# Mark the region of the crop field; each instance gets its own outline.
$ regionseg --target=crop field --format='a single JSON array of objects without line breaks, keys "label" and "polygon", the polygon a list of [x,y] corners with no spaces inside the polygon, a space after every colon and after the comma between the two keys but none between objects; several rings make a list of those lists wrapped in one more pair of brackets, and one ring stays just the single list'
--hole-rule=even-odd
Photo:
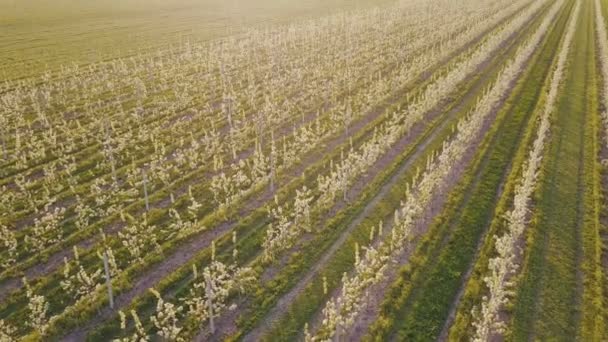
[{"label": "crop field", "polygon": [[608,0],[231,0],[101,0],[0,0],[0,342],[32,341],[608,341]]}]

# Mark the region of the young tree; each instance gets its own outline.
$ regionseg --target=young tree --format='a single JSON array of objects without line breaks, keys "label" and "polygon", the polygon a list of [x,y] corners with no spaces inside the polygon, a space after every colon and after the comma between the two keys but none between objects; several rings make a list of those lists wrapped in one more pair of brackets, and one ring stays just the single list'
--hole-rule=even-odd
[{"label": "young tree", "polygon": [[34,294],[25,277],[23,279],[23,283],[26,290],[26,294],[28,301],[29,319],[27,323],[29,326],[44,336],[48,327],[49,320],[47,316],[47,313],[49,309],[49,305],[44,296]]},{"label": "young tree", "polygon": [[[118,342],[144,342],[151,341],[136,311],[132,309],[130,312],[133,319],[134,326],[135,330],[132,335],[122,338],[115,340]],[[121,311],[119,311],[121,330],[126,331],[127,325],[127,318],[125,314]]]},{"label": "young tree", "polygon": [[7,323],[2,320],[0,320],[0,342],[10,342],[17,341],[16,335],[17,331],[16,329]]},{"label": "young tree", "polygon": [[296,197],[294,203],[294,224],[308,232],[310,232],[311,218],[311,203],[313,199],[311,190],[304,185],[301,190],[296,190]]},{"label": "young tree", "polygon": [[4,250],[8,252],[8,256],[1,261],[0,266],[4,269],[8,268],[14,263],[17,256],[17,251],[18,243],[16,238],[14,232],[10,230],[4,225],[0,224],[0,246]]},{"label": "young tree", "polygon": [[185,341],[179,335],[182,329],[182,328],[178,326],[178,315],[183,311],[183,307],[172,304],[163,300],[159,292],[154,289],[150,289],[150,291],[157,299],[156,313],[151,316],[151,321],[157,329],[157,333],[164,341]]},{"label": "young tree", "polygon": [[65,208],[55,208],[54,211],[47,210],[43,216],[34,220],[34,226],[30,234],[25,237],[25,242],[35,251],[40,251],[52,244],[59,242],[63,235],[62,229],[59,224],[61,221],[65,212]]},{"label": "young tree", "polygon": [[160,248],[157,241],[156,231],[156,227],[148,224],[145,214],[142,221],[130,224],[125,227],[123,231],[119,232],[118,235],[121,240],[124,247],[128,250],[129,254],[137,260],[142,262],[144,253],[148,253],[151,248],[156,249]]},{"label": "young tree", "polygon": [[80,298],[89,294],[96,290],[96,288],[100,286],[99,282],[102,274],[102,269],[100,268],[90,274],[85,270],[80,261],[78,250],[76,246],[73,247],[74,259],[73,263],[76,269],[73,273],[72,268],[66,257],[64,260],[64,279],[60,283],[62,288],[76,298]]}]

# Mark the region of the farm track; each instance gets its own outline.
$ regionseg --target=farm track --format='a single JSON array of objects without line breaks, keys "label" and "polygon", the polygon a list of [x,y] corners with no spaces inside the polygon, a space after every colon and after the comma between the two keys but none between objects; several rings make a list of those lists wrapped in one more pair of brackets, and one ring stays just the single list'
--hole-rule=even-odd
[{"label": "farm track", "polygon": [[[543,159],[544,168],[538,181],[540,188],[518,189],[519,202],[513,204],[513,190],[507,190],[507,195],[498,206],[491,228],[493,236],[498,236],[505,227],[517,231],[511,223],[503,222],[502,215],[509,210],[517,210],[522,208],[522,194],[527,192],[530,201],[523,234],[511,242],[516,253],[511,262],[520,266],[524,260],[523,268],[516,267],[512,272],[505,275],[506,289],[515,293],[515,303],[509,302],[491,310],[496,310],[496,316],[485,314],[492,323],[503,324],[506,329],[500,332],[494,331],[495,325],[486,331],[472,325],[485,319],[472,317],[473,305],[479,310],[480,300],[487,305],[487,289],[489,263],[496,262],[498,245],[487,239],[475,265],[474,274],[466,283],[466,289],[455,319],[445,325],[442,340],[458,340],[471,339],[474,334],[491,334],[493,340],[521,340],[534,338],[538,325],[545,335],[539,340],[573,340],[597,341],[605,340],[602,287],[601,248],[598,244],[601,240],[599,192],[600,178],[596,160],[598,151],[597,116],[587,114],[598,111],[596,104],[596,79],[593,72],[596,66],[594,57],[588,55],[591,42],[580,35],[591,36],[593,22],[590,18],[589,7],[578,17],[579,7],[588,6],[590,2],[580,1],[569,1],[573,9],[565,37],[580,44],[586,44],[587,54],[583,59],[580,51],[586,49],[571,47],[570,53],[560,52],[561,76],[552,75],[563,81],[556,84],[551,82],[551,90],[559,94],[569,93],[576,96],[577,100],[569,101],[561,95],[554,98],[558,103],[552,107],[550,128],[545,139],[549,141],[550,146],[546,146]],[[551,314],[551,319],[540,318],[533,313],[540,292],[561,292],[561,303],[569,307],[558,314]],[[545,265],[532,265],[531,260],[540,264],[540,248],[548,249],[550,239],[562,244],[561,250],[568,263],[545,260]],[[538,284],[547,265],[552,263],[552,274],[544,277],[560,277],[560,281],[553,279],[549,287],[533,294],[519,283],[525,281],[539,289],[544,285]],[[576,174],[580,177],[555,177],[555,165],[561,162],[570,163],[568,167],[560,166],[557,172]],[[518,186],[525,180],[516,174],[509,181],[509,187]],[[566,279],[565,269],[555,276],[557,265],[563,265],[570,273],[571,281]],[[560,231],[548,236],[551,229],[543,226],[550,220],[554,220],[551,227]],[[554,326],[546,330],[541,327],[546,324],[559,324],[563,330],[559,330]],[[572,319],[568,324],[554,322],[567,316]],[[553,192],[558,198],[548,196],[551,187],[561,189]],[[534,146],[536,153],[542,153],[543,144]],[[572,295],[564,295],[565,288],[570,288]],[[557,211],[567,211],[560,217],[555,217]],[[493,288],[491,296],[502,295]],[[568,193],[568,202],[559,196]],[[555,201],[550,209],[545,206],[551,201]],[[573,56],[578,54],[578,60],[572,62]],[[567,152],[557,155],[556,149]],[[568,207],[554,207],[562,203]],[[514,239],[513,233],[504,233]],[[576,76],[579,82],[573,86]],[[580,79],[586,79],[582,87]],[[557,301],[553,300],[551,305],[556,305]],[[554,178],[545,178],[552,174]],[[534,322],[534,316],[540,321]]]},{"label": "farm track", "polygon": [[[375,208],[381,200],[395,184],[412,166],[415,160],[419,159],[427,150],[428,145],[439,137],[442,132],[453,122],[457,115],[462,113],[465,106],[479,93],[481,89],[489,83],[492,74],[486,71],[493,63],[500,64],[496,59],[500,60],[506,55],[506,51],[515,46],[518,39],[513,35],[508,42],[504,42],[500,53],[490,57],[484,64],[479,66],[476,75],[484,75],[474,81],[472,85],[465,90],[465,96],[455,101],[457,105],[449,109],[447,113],[443,114],[441,120],[428,136],[425,136],[423,141],[416,145],[416,149],[403,160],[399,169],[392,174],[390,178],[375,195],[372,200],[367,203],[362,211],[349,223],[347,227],[339,237],[324,254],[321,258],[289,292],[279,300],[278,304],[271,311],[262,326],[258,327],[244,337],[244,341],[253,341],[260,340],[266,331],[284,315],[289,305],[317,275],[343,244],[353,231]],[[435,109],[430,113],[431,117],[443,112],[446,106],[451,107],[451,105],[444,104]],[[390,217],[386,218],[385,228],[390,228]]]},{"label": "farm track", "polygon": [[[160,265],[156,266],[150,271],[146,271],[144,278],[137,281],[135,286],[130,290],[124,294],[116,298],[116,307],[119,308],[131,302],[135,297],[144,292],[149,288],[182,265],[186,263],[197,251],[209,246],[211,242],[220,236],[226,234],[236,225],[237,221],[228,221],[213,229],[206,231],[181,245],[177,253],[169,255],[162,261]],[[274,192],[266,190],[263,194],[244,205],[239,214],[241,217],[249,215],[256,209],[273,197]],[[362,129],[384,112],[380,109],[376,109],[371,113],[371,117],[367,116],[351,128],[351,134]],[[326,150],[316,154],[315,158],[325,155],[339,145],[344,143],[348,140],[348,136],[342,134],[326,144]],[[291,179],[297,178],[306,169],[308,165],[315,163],[315,159],[310,160],[304,159],[302,162],[290,176]],[[86,326],[91,327],[108,318],[113,313],[105,308],[100,315]],[[65,337],[65,340],[78,340],[84,336],[80,330]],[[453,58],[456,54],[466,50],[466,46],[459,49],[455,52],[442,63],[448,63],[449,58]],[[423,82],[433,75],[427,72],[418,80]],[[467,45],[473,45],[483,37],[487,32],[485,32]],[[404,139],[399,145],[407,146],[408,140]],[[369,136],[370,132],[365,136]],[[87,330],[87,328],[81,330]]]},{"label": "farm track", "polygon": [[[483,228],[480,236],[478,236],[474,254],[462,278],[458,291],[450,305],[449,311],[440,333],[436,341],[447,341],[449,329],[456,317],[458,306],[465,292],[465,286],[474,271],[475,261],[480,257],[491,226],[490,216],[496,210],[493,208],[488,208],[484,215],[488,215],[488,218],[482,224]],[[489,155],[485,156],[482,164],[477,170],[473,181],[466,193],[463,202],[459,207],[458,211],[464,211],[470,208],[472,209],[476,207],[472,203],[472,197],[484,192],[480,188],[482,183],[488,183],[487,179],[482,178],[488,171],[491,155],[495,151],[488,151]],[[500,175],[498,184],[492,184],[496,186],[494,194],[493,204],[500,205],[500,199],[505,193],[505,187],[507,184],[509,174],[520,167],[521,165],[515,166],[511,158]],[[518,134],[518,138],[524,138],[527,123],[531,124],[531,117],[525,117],[521,122]],[[456,214],[458,221],[451,224],[450,232],[455,230],[458,224],[462,224],[464,214],[460,215]],[[449,238],[456,238],[453,233],[443,238],[442,247],[447,243]],[[519,149],[527,147],[529,142],[529,137],[526,143],[520,143]],[[512,149],[510,157],[513,158],[516,151]],[[436,256],[441,251],[435,251]],[[509,113],[510,116],[516,116],[512,113]],[[509,119],[515,121],[515,118],[507,118]],[[491,178],[488,174],[485,178]],[[495,140],[492,144],[496,144]]]}]

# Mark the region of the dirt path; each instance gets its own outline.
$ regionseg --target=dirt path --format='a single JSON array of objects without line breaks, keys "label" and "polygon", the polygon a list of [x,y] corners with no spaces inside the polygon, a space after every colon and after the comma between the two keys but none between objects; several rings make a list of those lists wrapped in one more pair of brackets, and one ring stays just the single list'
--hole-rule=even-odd
[{"label": "dirt path", "polygon": [[[380,190],[365,207],[359,215],[355,218],[315,265],[307,271],[305,276],[284,296],[279,300],[277,304],[267,316],[263,325],[257,327],[244,337],[244,341],[258,341],[267,329],[284,314],[291,303],[326,264],[343,244],[350,235],[350,234],[374,209],[382,199],[392,188],[403,174],[408,170],[421,154],[425,152],[426,147],[432,142],[434,137],[438,135],[441,130],[445,128],[450,120],[447,117],[434,132],[429,136],[418,146],[414,152],[380,189]],[[388,166],[392,160],[396,157],[409,145],[409,141],[415,138],[422,132],[418,131],[403,137],[394,148],[393,148],[370,169],[381,171],[383,166]],[[358,192],[350,190],[349,197],[357,194]]]}]

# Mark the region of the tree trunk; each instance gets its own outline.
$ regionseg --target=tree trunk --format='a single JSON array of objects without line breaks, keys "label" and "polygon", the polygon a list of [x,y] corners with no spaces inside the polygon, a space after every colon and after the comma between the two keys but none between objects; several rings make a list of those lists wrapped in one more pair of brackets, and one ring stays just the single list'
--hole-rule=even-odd
[{"label": "tree trunk", "polygon": [[108,250],[104,251],[104,256],[103,260],[105,272],[107,288],[108,288],[109,304],[111,309],[115,308],[114,307],[113,293],[112,288],[110,272],[109,268],[107,251]]},{"label": "tree trunk", "polygon": [[211,285],[211,280],[210,278],[207,274],[205,277],[206,282],[207,302],[208,309],[209,315],[209,319],[210,331],[212,335],[215,333],[214,319],[213,304],[213,291]]},{"label": "tree trunk", "polygon": [[146,211],[149,211],[149,203],[147,187],[147,178],[146,173],[144,169],[142,169],[143,181],[144,193],[145,199],[145,203]]}]

